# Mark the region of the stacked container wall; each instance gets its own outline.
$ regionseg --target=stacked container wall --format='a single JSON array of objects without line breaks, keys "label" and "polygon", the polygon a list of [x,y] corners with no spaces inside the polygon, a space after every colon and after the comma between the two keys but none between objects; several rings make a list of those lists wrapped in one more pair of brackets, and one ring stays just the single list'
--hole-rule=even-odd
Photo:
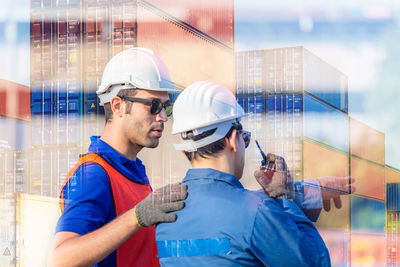
[{"label": "stacked container wall", "polygon": [[387,219],[386,223],[387,237],[387,262],[388,266],[396,266],[400,265],[400,253],[399,255],[400,247],[400,186],[400,171],[391,167],[387,166],[385,167],[386,191],[386,197]]},{"label": "stacked container wall", "polygon": [[[385,222],[385,204],[383,201],[379,201],[357,196],[351,196],[351,228],[352,232],[377,233],[384,234]],[[372,213],[375,216],[371,216]]]}]

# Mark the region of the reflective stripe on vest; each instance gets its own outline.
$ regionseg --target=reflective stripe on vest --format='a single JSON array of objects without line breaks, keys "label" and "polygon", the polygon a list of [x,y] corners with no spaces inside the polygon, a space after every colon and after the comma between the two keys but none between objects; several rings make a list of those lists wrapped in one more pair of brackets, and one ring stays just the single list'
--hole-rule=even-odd
[{"label": "reflective stripe on vest", "polygon": [[[92,162],[101,166],[107,174],[109,179],[115,212],[117,216],[132,208],[143,199],[152,191],[148,184],[141,184],[131,181],[120,173],[100,156],[94,153],[89,153],[79,158],[77,163],[69,172],[61,190],[60,201],[61,211],[64,211],[64,197],[63,192],[64,188],[70,179],[81,165],[87,162]],[[159,266],[159,262],[157,256],[157,247],[155,241],[155,226],[140,228],[135,234],[134,234],[124,243],[117,249],[117,267],[126,266]]]}]

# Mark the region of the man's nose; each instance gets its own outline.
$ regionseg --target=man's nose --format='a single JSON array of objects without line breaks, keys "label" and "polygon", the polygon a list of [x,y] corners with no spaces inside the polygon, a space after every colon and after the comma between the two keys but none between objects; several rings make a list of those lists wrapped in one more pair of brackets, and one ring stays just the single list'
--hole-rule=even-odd
[{"label": "man's nose", "polygon": [[168,118],[165,108],[161,108],[163,109],[159,112],[161,113],[158,113],[156,119],[157,121],[161,121],[165,122],[168,121]]}]

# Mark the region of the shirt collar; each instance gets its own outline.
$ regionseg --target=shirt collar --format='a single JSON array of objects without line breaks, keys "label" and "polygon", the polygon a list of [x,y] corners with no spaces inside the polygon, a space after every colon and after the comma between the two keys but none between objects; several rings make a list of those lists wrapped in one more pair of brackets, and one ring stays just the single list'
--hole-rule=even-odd
[{"label": "shirt collar", "polygon": [[194,180],[205,179],[209,179],[226,182],[227,183],[232,185],[236,187],[243,188],[243,186],[238,179],[234,176],[230,174],[223,172],[210,168],[200,168],[198,169],[190,169],[188,170],[184,179],[183,182]]}]

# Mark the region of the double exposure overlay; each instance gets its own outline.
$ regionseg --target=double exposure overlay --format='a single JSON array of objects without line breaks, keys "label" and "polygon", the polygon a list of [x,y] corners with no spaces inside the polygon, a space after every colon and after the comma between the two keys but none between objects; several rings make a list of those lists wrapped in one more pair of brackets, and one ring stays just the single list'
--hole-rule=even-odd
[{"label": "double exposure overlay", "polygon": [[[21,2],[1,1],[0,9],[0,100],[0,266],[45,266],[60,215],[60,192],[72,193],[87,185],[70,183],[64,188],[67,176],[91,144],[91,136],[102,136],[106,125],[105,111],[96,93],[101,83],[105,67],[112,57],[135,46],[150,49],[164,62],[176,91],[168,94],[172,104],[184,89],[196,81],[212,81],[228,88],[247,115],[241,118],[242,129],[251,133],[251,140],[246,150],[243,175],[240,181],[247,190],[262,190],[254,175],[265,159],[260,151],[272,154],[286,164],[286,182],[294,185],[292,197],[312,213],[312,219],[328,250],[332,266],[400,266],[400,146],[398,76],[400,54],[398,50],[400,9],[391,1],[347,2],[285,1],[204,0],[25,0]],[[173,147],[181,142],[180,135],[172,135],[173,116],[168,118],[157,148],[143,148],[137,156],[142,161],[152,189],[182,181],[191,165],[184,154]]]}]

